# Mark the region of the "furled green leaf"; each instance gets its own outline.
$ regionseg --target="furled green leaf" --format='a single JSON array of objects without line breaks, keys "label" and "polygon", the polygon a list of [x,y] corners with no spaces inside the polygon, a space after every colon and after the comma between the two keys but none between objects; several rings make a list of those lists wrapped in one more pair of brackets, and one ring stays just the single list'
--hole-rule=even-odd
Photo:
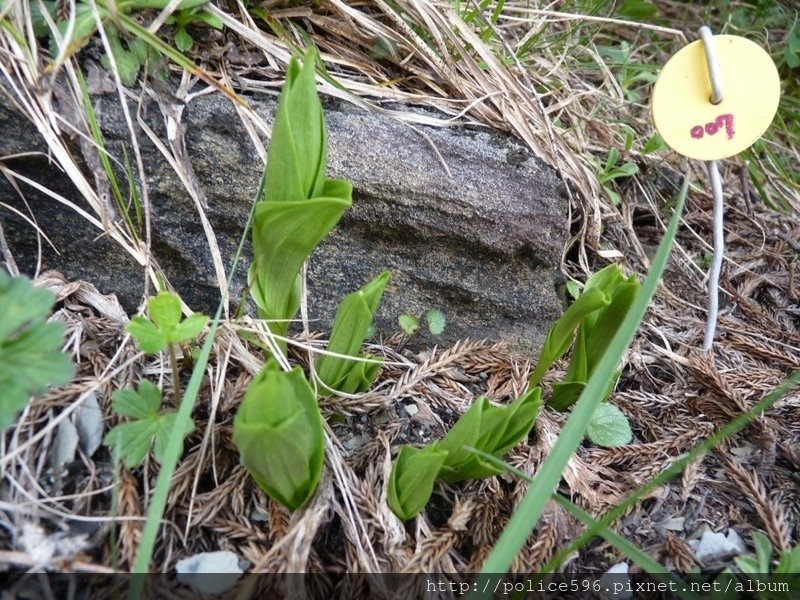
[{"label": "furled green leaf", "polygon": [[342,391],[353,390],[349,393],[360,393],[369,389],[380,371],[383,361],[383,357],[378,357],[367,354],[361,354],[360,358],[369,360],[369,362],[363,361],[354,362],[348,372],[345,380],[341,387]]},{"label": "furled green leaf", "polygon": [[[122,460],[128,468],[133,468],[141,464],[155,441],[155,455],[159,463],[163,458],[163,452],[170,438],[174,435],[175,411],[158,412],[162,399],[161,390],[149,380],[144,379],[139,382],[138,390],[126,389],[115,392],[112,398],[112,407],[116,413],[133,418],[134,420],[120,424],[111,429],[104,439],[104,443],[118,460]],[[183,438],[194,430],[194,425],[190,422],[185,430],[179,433]]]},{"label": "furled green leaf", "polygon": [[[338,308],[327,349],[330,352],[347,356],[358,356],[390,275],[388,270],[367,283],[361,288],[345,297]],[[367,374],[376,375],[380,366],[365,367],[366,363],[336,356],[322,355],[317,363],[317,375],[328,388],[350,394],[366,391],[373,380],[367,378]],[[353,372],[357,373],[351,378]]]},{"label": "furled green leaf", "polygon": [[297,367],[289,372],[283,372],[275,361],[271,360],[250,384],[234,420],[233,441],[239,451],[241,461],[258,485],[271,497],[291,510],[296,510],[308,502],[316,490],[322,471],[324,452],[323,422],[314,394],[302,370]]},{"label": "furled green leaf", "polygon": [[252,296],[259,309],[260,318],[271,320],[270,328],[276,335],[285,335],[290,321],[295,315],[299,307],[299,272],[303,264],[320,242],[333,228],[351,203],[351,186],[345,182],[335,182],[341,185],[333,185],[332,180],[326,183],[326,191],[340,195],[293,202],[269,201],[257,203],[254,217],[253,238],[255,258],[249,273]]},{"label": "furled green leaf", "polygon": [[448,453],[446,462],[443,466],[441,475],[442,479],[449,483],[461,480],[461,474],[465,467],[473,461],[476,456],[464,446],[476,446],[482,432],[481,428],[485,413],[491,406],[486,397],[480,396],[472,404],[459,418],[450,430],[438,444],[439,448]]},{"label": "furled green leaf", "polygon": [[264,180],[263,196],[259,200],[282,202],[295,202],[326,195],[323,191],[327,158],[327,143],[322,108],[316,91],[315,76],[316,51],[310,50],[304,58],[302,69],[293,58],[289,64],[285,83],[280,96],[270,142]]},{"label": "furled green leaf", "polygon": [[409,314],[401,314],[398,318],[398,322],[402,330],[408,335],[413,335],[418,330],[419,326],[419,319],[413,315]]},{"label": "furled green leaf", "polygon": [[150,315],[150,319],[140,316],[133,317],[128,325],[128,330],[137,342],[142,351],[149,354],[158,353],[170,344],[181,344],[195,339],[208,322],[208,317],[197,312],[181,322],[181,306],[179,298],[174,294],[167,292],[161,292],[155,296],[148,299],[148,308]]},{"label": "furled green leaf", "polygon": [[448,456],[441,470],[440,478],[447,483],[454,483],[468,479],[478,479],[494,475],[501,472],[496,466],[484,460],[468,448],[472,447],[499,458],[516,446],[529,432],[534,423],[541,405],[540,388],[532,388],[509,405],[503,406],[494,406],[484,397],[478,398],[468,410],[459,419],[450,431],[438,444],[440,449],[448,451]]},{"label": "furled green leaf", "polygon": [[417,515],[428,502],[432,494],[434,485],[440,470],[447,456],[447,451],[440,449],[435,443],[421,449],[406,445],[401,448],[394,462],[388,485],[387,500],[390,508],[401,520],[408,520]]},{"label": "furled green leaf", "polygon": [[532,388],[507,406],[494,406],[483,396],[477,398],[466,412],[461,416],[443,439],[422,449],[404,446],[396,458],[390,479],[388,494],[390,508],[402,519],[411,518],[423,508],[430,497],[436,478],[451,484],[470,479],[479,479],[501,473],[502,469],[473,451],[473,448],[498,458],[502,457],[528,435],[541,406],[540,388]]},{"label": "furled green leaf", "polygon": [[431,309],[426,314],[426,318],[429,330],[432,335],[440,335],[444,330],[446,322],[445,318],[442,312],[436,309]]},{"label": "furled green leaf", "polygon": [[562,356],[568,349],[573,340],[576,328],[587,315],[610,303],[610,299],[602,290],[594,289],[587,289],[567,309],[553,326],[548,334],[544,344],[535,370],[530,379],[529,387],[535,387],[552,364]]},{"label": "furled green leaf", "polygon": [[503,433],[494,440],[493,447],[489,453],[501,457],[511,450],[528,435],[535,422],[542,404],[541,393],[541,388],[535,387],[530,389],[506,407],[510,415]]},{"label": "furled green leaf", "polygon": [[603,402],[597,407],[588,425],[586,436],[594,443],[600,446],[611,448],[622,446],[632,442],[632,433],[628,419],[616,406]]},{"label": "furled green leaf", "polygon": [[30,396],[45,392],[49,386],[67,384],[71,379],[75,370],[68,355],[59,351],[63,342],[64,326],[60,323],[49,323],[45,321],[52,307],[53,297],[49,291],[34,287],[30,281],[23,277],[10,277],[0,269],[0,431],[8,427],[27,403]]}]

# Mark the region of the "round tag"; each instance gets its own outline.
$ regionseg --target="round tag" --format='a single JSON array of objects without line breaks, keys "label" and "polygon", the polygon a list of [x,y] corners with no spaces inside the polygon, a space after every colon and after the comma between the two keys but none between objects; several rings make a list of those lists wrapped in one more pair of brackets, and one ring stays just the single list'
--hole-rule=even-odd
[{"label": "round tag", "polygon": [[690,43],[673,55],[663,68],[654,86],[651,101],[651,112],[656,129],[667,144],[678,153],[693,159],[716,160],[732,156],[751,146],[768,128],[777,110],[780,96],[780,81],[777,69],[767,52],[753,42],[743,37],[728,35],[714,35],[714,42],[721,76],[723,97],[721,102],[715,105],[710,100],[712,90],[702,40]]}]

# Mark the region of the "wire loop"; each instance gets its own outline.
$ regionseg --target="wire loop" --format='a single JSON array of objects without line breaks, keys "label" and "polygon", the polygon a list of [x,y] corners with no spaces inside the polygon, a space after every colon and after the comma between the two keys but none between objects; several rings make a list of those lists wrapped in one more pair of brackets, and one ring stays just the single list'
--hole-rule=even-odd
[{"label": "wire loop", "polygon": [[720,68],[713,34],[711,30],[708,26],[702,26],[699,30],[699,35],[702,41],[706,59],[706,63],[712,89],[712,93],[709,100],[713,104],[719,104],[723,98],[723,86]]}]

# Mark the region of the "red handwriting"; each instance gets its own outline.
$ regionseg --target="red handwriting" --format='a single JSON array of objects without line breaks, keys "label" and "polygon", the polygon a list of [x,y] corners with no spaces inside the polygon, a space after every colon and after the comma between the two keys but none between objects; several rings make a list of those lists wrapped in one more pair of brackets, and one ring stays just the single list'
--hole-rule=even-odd
[{"label": "red handwriting", "polygon": [[734,118],[733,114],[721,114],[713,121],[705,124],[705,126],[697,125],[691,128],[690,133],[691,137],[695,139],[699,139],[703,138],[705,134],[714,135],[724,126],[727,137],[728,140],[732,139],[735,133],[734,128]]}]

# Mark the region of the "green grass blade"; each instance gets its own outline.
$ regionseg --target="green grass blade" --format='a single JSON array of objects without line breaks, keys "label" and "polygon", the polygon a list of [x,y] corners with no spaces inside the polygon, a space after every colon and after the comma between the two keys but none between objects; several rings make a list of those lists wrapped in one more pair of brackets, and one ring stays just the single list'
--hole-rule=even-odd
[{"label": "green grass blade", "polygon": [[716,446],[742,429],[757,418],[796,386],[800,385],[800,371],[796,371],[777,388],[768,394],[750,409],[725,425],[680,458],[654,478],[637,489],[622,502],[607,513],[583,534],[559,552],[542,568],[539,572],[551,572],[558,568],[570,554],[579,549],[600,532],[601,529],[607,527],[626,512],[632,505],[642,499],[658,487],[663,485],[683,471],[686,466],[698,459]]},{"label": "green grass blade", "polygon": [[[653,576],[657,581],[666,583],[675,582],[673,588],[679,597],[693,600],[698,597],[694,594],[681,591],[686,587],[685,583],[657,561],[645,553],[635,545],[607,527],[598,527],[598,534],[622,553],[632,562],[638,566],[644,571]],[[574,503],[558,494],[554,494],[552,499],[571,515],[588,527],[597,527],[599,522]]]},{"label": "green grass blade", "polygon": [[505,573],[524,544],[561,479],[562,473],[570,457],[581,442],[594,410],[602,399],[623,354],[629,345],[645,313],[666,265],[676,234],[688,190],[688,178],[685,177],[676,208],[644,284],[632,306],[576,404],[554,447],[541,466],[517,510],[511,518],[483,567],[481,573]]},{"label": "green grass blade", "polygon": [[[620,551],[632,562],[639,566],[642,570],[654,576],[659,581],[674,581],[678,591],[686,587],[683,581],[671,574],[669,570],[633,544],[606,526],[599,526],[597,520],[574,503],[557,493],[554,493],[551,498],[571,515],[589,528],[594,528],[598,534]],[[502,460],[492,455],[473,448],[468,449],[498,468],[512,474],[529,483],[533,481],[532,477],[520,470],[506,463]],[[689,599],[695,599],[696,595],[677,592],[679,596]]]}]

